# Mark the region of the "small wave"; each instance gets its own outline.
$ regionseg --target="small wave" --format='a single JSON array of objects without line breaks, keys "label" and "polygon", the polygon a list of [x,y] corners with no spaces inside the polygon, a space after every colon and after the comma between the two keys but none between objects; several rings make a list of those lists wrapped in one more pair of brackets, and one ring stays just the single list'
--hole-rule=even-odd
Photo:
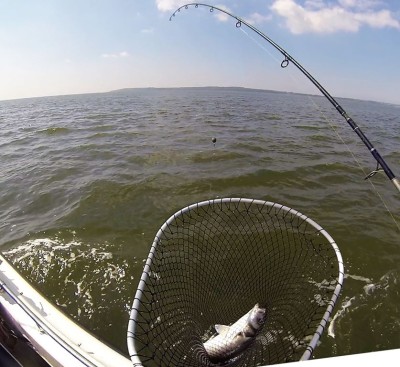
[{"label": "small wave", "polygon": [[114,132],[116,131],[116,127],[112,125],[102,124],[97,124],[99,125],[91,126],[90,129],[91,131],[98,132]]},{"label": "small wave", "polygon": [[[319,142],[326,142],[331,141],[332,138],[328,135],[312,135],[308,138],[311,140]],[[311,130],[310,128],[309,130]]]},{"label": "small wave", "polygon": [[[369,278],[362,276],[348,274],[344,275],[347,280],[351,279],[365,284],[361,288],[357,287],[360,291],[359,293],[351,296],[346,296],[339,309],[333,316],[328,328],[328,335],[334,339],[339,333],[340,338],[345,339],[349,337],[349,329],[351,329],[353,324],[357,324],[359,319],[363,320],[363,323],[368,322],[370,331],[376,333],[381,329],[385,336],[376,347],[382,347],[386,342],[388,347],[393,347],[393,341],[390,336],[394,334],[398,336],[398,327],[400,320],[397,316],[394,320],[393,315],[398,314],[397,305],[399,301],[398,286],[398,282],[400,278],[400,271],[395,269],[389,271],[385,274],[375,283]],[[374,316],[379,308],[380,312],[382,316],[377,320]],[[342,328],[341,324],[346,324]]]},{"label": "small wave", "polygon": [[40,133],[43,133],[49,135],[56,135],[65,134],[70,132],[70,129],[63,127],[51,127],[40,131]]},{"label": "small wave", "polygon": [[368,283],[366,284],[372,283],[372,280],[366,277],[361,276],[357,275],[345,274],[344,278],[347,279],[349,278],[352,279],[363,282]]},{"label": "small wave", "polygon": [[352,303],[356,298],[355,296],[350,298],[346,297],[344,301],[342,302],[341,307],[336,313],[332,319],[329,325],[328,330],[328,335],[333,338],[335,338],[335,327],[337,320],[339,320],[344,317],[347,310],[352,304]]},{"label": "small wave", "polygon": [[269,115],[264,118],[267,120],[273,120],[271,121],[278,120],[282,120],[282,117],[278,115]]},{"label": "small wave", "polygon": [[28,239],[14,242],[13,247],[3,251],[4,255],[22,275],[38,289],[48,300],[61,308],[66,314],[116,348],[123,350],[125,339],[126,322],[137,282],[142,272],[145,256],[135,249],[127,249],[123,242],[117,240],[114,236],[106,241],[107,233],[98,236],[98,240],[93,241],[93,231],[78,229],[68,229],[55,232],[51,230],[33,235]]},{"label": "small wave", "polygon": [[96,114],[89,114],[85,115],[85,119],[90,120],[101,121],[114,119],[115,118],[115,114],[109,113],[100,113]]},{"label": "small wave", "polygon": [[45,285],[43,292],[54,302],[67,310],[74,318],[83,319],[91,319],[95,313],[97,317],[101,308],[106,306],[107,298],[114,303],[122,303],[126,301],[119,299],[122,294],[130,293],[128,288],[133,278],[131,266],[138,262],[135,257],[128,265],[127,259],[122,259],[115,255],[115,247],[108,243],[87,244],[77,239],[63,242],[63,239],[56,238],[39,238],[25,241],[18,246],[5,251],[4,254],[27,279],[40,287]]},{"label": "small wave", "polygon": [[306,125],[296,124],[298,125],[292,125],[293,128],[301,129],[306,130],[321,130],[321,127],[320,126]]},{"label": "small wave", "polygon": [[[342,302],[339,310],[336,312],[331,321],[328,330],[328,335],[335,338],[335,331],[334,333],[336,323],[342,319],[349,310],[348,310],[358,298],[363,297],[363,292],[352,296],[346,296]],[[357,282],[366,283],[366,285],[362,287],[364,289],[373,285],[372,280],[369,278],[364,276],[346,273],[344,276],[345,284],[350,280],[353,280]],[[358,285],[356,289],[360,289]],[[357,306],[353,306],[353,309],[357,307]]]},{"label": "small wave", "polygon": [[248,156],[247,155],[232,151],[225,151],[217,150],[219,151],[209,153],[209,151],[201,152],[195,154],[191,157],[191,161],[194,163],[207,163],[215,161],[224,161],[238,159],[246,158]]}]

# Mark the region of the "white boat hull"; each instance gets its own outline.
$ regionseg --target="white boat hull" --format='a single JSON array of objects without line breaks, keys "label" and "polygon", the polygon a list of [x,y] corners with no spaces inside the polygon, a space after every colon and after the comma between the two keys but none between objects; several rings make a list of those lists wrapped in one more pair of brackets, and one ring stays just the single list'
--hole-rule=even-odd
[{"label": "white boat hull", "polygon": [[131,360],[113,349],[85,330],[50,303],[38,292],[0,255],[0,303],[7,319],[12,321],[13,327],[27,339],[42,358],[52,367],[93,367],[107,366],[129,367],[133,366]]}]

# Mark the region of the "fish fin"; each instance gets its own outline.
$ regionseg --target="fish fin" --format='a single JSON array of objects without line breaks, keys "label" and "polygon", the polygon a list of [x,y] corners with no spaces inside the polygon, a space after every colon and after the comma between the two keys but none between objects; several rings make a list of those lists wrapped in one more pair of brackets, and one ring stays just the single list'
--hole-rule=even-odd
[{"label": "fish fin", "polygon": [[242,331],[241,334],[244,336],[242,337],[250,338],[255,336],[255,332],[251,330],[244,330],[246,331]]},{"label": "fish fin", "polygon": [[239,331],[236,335],[236,337],[238,337],[242,339],[244,341],[246,341],[251,339],[253,339],[244,332],[242,330],[240,333]]},{"label": "fish fin", "polygon": [[229,326],[225,325],[216,324],[215,327],[216,330],[218,334],[224,334],[228,332],[230,328]]}]

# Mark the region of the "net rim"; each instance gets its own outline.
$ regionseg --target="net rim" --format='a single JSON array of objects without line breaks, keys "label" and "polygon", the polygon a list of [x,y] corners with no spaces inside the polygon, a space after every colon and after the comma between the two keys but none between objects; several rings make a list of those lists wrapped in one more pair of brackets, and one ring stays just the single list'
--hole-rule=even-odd
[{"label": "net rim", "polygon": [[[219,198],[217,199],[211,199],[195,203],[185,207],[179,210],[169,217],[159,229],[154,239],[148,256],[136,291],[129,318],[127,334],[127,345],[129,354],[134,367],[143,367],[142,363],[138,356],[134,343],[134,337],[136,329],[136,319],[139,309],[141,297],[157,247],[158,242],[164,230],[178,217],[190,211],[204,206],[219,205],[226,203],[243,203],[251,205],[260,205],[278,209],[296,216],[311,225],[318,232],[325,237],[334,250],[338,263],[338,269],[337,284],[323,316],[312,338],[300,359],[301,361],[310,359],[325,328],[341,291],[344,280],[344,265],[342,256],[339,248],[334,240],[326,230],[313,220],[300,212],[287,206],[273,202],[256,199],[242,198]],[[268,367],[266,365],[259,367]]]}]

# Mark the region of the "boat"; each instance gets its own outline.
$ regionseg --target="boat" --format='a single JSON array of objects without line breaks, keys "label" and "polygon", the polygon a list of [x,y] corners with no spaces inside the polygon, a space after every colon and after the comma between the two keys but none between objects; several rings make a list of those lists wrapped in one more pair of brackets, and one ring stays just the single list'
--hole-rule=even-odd
[{"label": "boat", "polygon": [[107,366],[129,367],[133,366],[131,360],[103,342],[75,322],[52,304],[19,274],[9,262],[0,253],[0,313],[2,321],[11,333],[11,337],[25,341],[25,345],[18,347],[23,349],[20,354],[5,342],[1,342],[0,355],[0,366],[27,366],[23,361],[25,354],[30,355],[30,366],[73,367],[94,367]]},{"label": "boat", "polygon": [[[19,274],[7,260],[0,254],[0,312],[2,320],[16,338],[26,341],[26,353],[34,353],[37,357],[37,366],[78,367],[120,367],[141,366],[140,352],[136,350],[138,317],[140,301],[145,304],[140,297],[142,293],[151,294],[153,284],[145,288],[146,282],[153,277],[154,284],[161,283],[159,274],[154,271],[147,271],[153,264],[153,258],[157,257],[154,252],[162,237],[165,242],[165,233],[178,222],[176,228],[190,222],[186,219],[180,222],[182,216],[205,207],[213,208],[205,217],[201,210],[199,224],[216,212],[215,208],[225,209],[229,206],[229,212],[234,220],[230,224],[230,233],[236,235],[235,228],[243,228],[234,226],[240,204],[246,207],[240,212],[248,215],[250,206],[271,207],[270,212],[276,217],[279,213],[283,213],[282,222],[292,225],[293,221],[287,221],[289,214],[294,216],[298,228],[306,221],[318,230],[312,234],[320,235],[323,231],[316,223],[294,210],[280,205],[258,202],[253,199],[235,199],[229,198],[210,202],[196,203],[178,212],[166,222],[157,235],[146,265],[131,312],[128,333],[128,344],[131,360],[99,339],[70,318],[53,305]],[[229,13],[226,10],[204,4],[188,4],[179,8],[173,15],[177,14],[181,9],[199,5],[209,7],[211,11],[217,10],[236,19],[236,27],[246,26],[254,31],[282,53],[285,58],[280,65],[284,68],[288,66],[289,62],[295,65],[322,93],[334,106],[365,144],[377,162],[377,169],[365,178],[369,178],[382,168],[397,190],[400,191],[400,182],[387,165],[384,160],[355,123],[335,100],[300,64],[278,45],[246,21]],[[327,323],[340,292],[344,274],[340,253],[333,240],[327,235],[327,239],[336,254],[338,265],[338,278],[334,284],[334,292],[330,301],[321,303],[327,308],[321,320],[315,319],[318,323],[310,341],[303,339],[301,346],[307,346],[301,359],[309,359]],[[1,365],[20,366],[24,365],[6,343],[2,343],[0,351]],[[161,319],[162,312],[156,319],[149,319],[150,330]],[[173,343],[166,345],[166,350],[182,342],[176,338]],[[198,227],[195,222],[184,234],[188,239],[187,233]],[[294,229],[290,227],[285,238],[292,238]],[[263,228],[262,224],[269,223],[269,221],[260,221],[253,228]],[[291,342],[295,339],[288,334],[282,339]],[[321,248],[312,246],[312,252],[314,256]],[[303,276],[304,280],[312,285],[318,284],[307,279]],[[182,325],[189,324],[193,320],[186,319]],[[262,210],[258,210],[250,217],[254,218]],[[187,347],[182,355],[187,358]],[[184,264],[187,259],[196,258],[193,256],[183,259]],[[146,345],[147,339],[143,338],[142,345]],[[317,298],[313,303],[318,303],[322,300]],[[332,288],[333,283],[329,283],[327,288]],[[182,314],[179,309],[177,320]],[[197,337],[198,346],[202,340]],[[180,328],[177,321],[175,329]],[[240,234],[246,236],[248,231]],[[213,223],[210,228],[215,229]],[[166,340],[162,339],[160,345]],[[225,217],[226,211],[221,217]],[[303,231],[303,235],[309,232]]]},{"label": "boat", "polygon": [[[310,359],[331,314],[342,287],[344,271],[340,251],[331,236],[314,221],[294,209],[275,203],[243,198],[222,198],[195,203],[178,211],[167,220],[156,235],[144,268],[130,313],[127,335],[128,352],[125,356],[83,328],[60,310],[24,279],[7,259],[0,254],[0,309],[3,321],[16,339],[26,341],[23,356],[30,352],[33,356],[26,365],[14,350],[4,343],[0,357],[1,366],[64,367],[126,367],[157,366],[215,366],[205,349],[202,334],[207,327],[226,315],[231,316],[248,309],[248,302],[260,301],[267,312],[267,323],[254,337],[253,342],[233,358],[236,366],[266,365]],[[236,275],[239,270],[246,281],[242,285],[247,290],[240,293]],[[212,294],[221,291],[221,285],[224,290],[224,303],[220,304]],[[248,255],[248,250],[258,254],[258,262]],[[316,292],[321,292],[319,302],[315,300]],[[235,279],[235,287],[227,287]],[[200,246],[204,255],[198,257]],[[224,309],[222,304],[229,305],[229,309]],[[300,320],[298,311],[302,310]],[[300,293],[292,290],[301,289]]]}]

